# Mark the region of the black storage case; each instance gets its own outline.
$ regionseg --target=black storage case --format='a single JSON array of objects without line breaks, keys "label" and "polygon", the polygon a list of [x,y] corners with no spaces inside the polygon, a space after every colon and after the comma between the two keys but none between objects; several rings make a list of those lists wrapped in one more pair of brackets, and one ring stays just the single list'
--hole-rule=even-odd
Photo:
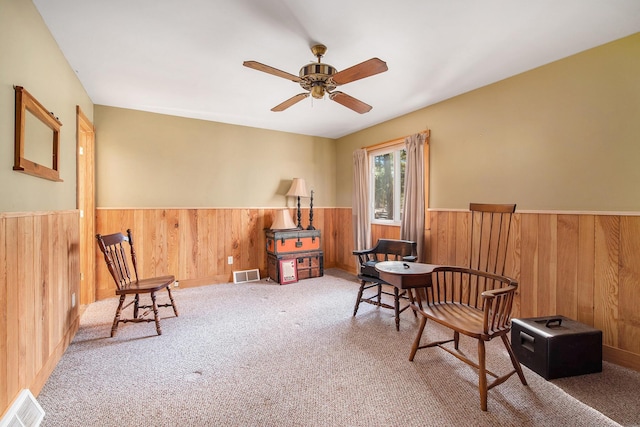
[{"label": "black storage case", "polygon": [[552,379],[593,373],[602,371],[602,331],[562,316],[545,317],[522,319],[512,318],[511,337],[512,347],[516,356],[521,363],[548,380]]}]

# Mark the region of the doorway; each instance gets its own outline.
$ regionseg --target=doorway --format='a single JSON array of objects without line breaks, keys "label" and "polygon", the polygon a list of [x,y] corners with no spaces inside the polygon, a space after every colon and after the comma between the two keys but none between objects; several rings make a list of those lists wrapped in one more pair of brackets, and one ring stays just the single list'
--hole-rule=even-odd
[{"label": "doorway", "polygon": [[95,215],[95,132],[93,124],[84,114],[79,106],[77,106],[77,154],[77,208],[80,212],[80,236],[79,240],[80,254],[80,268],[81,274],[79,302],[81,306],[90,304],[95,301]]}]

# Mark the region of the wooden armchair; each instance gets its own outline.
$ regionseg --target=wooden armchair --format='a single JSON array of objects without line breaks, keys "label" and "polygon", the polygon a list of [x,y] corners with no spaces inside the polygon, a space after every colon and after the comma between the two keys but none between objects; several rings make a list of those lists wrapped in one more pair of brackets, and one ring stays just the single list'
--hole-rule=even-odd
[{"label": "wooden armchair", "polygon": [[[508,337],[513,300],[518,284],[515,280],[495,274],[459,267],[439,267],[433,270],[431,286],[420,290],[417,297],[422,305],[412,304],[412,308],[422,317],[418,332],[411,349],[409,360],[413,361],[417,350],[432,347],[439,347],[478,370],[479,379],[478,384],[482,411],[487,411],[487,396],[488,390],[506,381],[513,373],[517,373],[522,383],[527,385],[522,369],[512,350]],[[500,337],[510,357],[514,370],[500,376],[486,369],[485,352],[485,342]],[[454,338],[442,341],[435,341],[420,345],[421,339],[426,323],[430,319],[452,330]],[[466,357],[463,353],[458,351],[460,334],[466,335],[478,341],[478,358],[477,363]],[[487,384],[487,374],[495,378],[491,384]],[[444,344],[454,342],[453,349]]]},{"label": "wooden armchair", "polygon": [[[111,338],[115,335],[119,323],[134,322],[155,322],[157,334],[162,334],[158,312],[158,307],[171,307],[177,318],[178,312],[171,291],[170,287],[175,281],[175,277],[171,275],[141,279],[138,278],[137,256],[135,252],[131,230],[127,229],[127,237],[121,233],[116,233],[103,236],[99,234],[96,235],[98,246],[103,254],[109,271],[116,284],[116,295],[120,296],[111,331]],[[156,304],[156,292],[166,288],[171,303],[161,304]],[[122,310],[128,307],[133,304],[133,318],[121,318]],[[151,305],[140,305],[140,294],[150,294]],[[134,276],[132,276],[124,243],[128,242],[130,255]],[[127,295],[134,295],[133,300],[123,307]],[[145,317],[152,312],[153,318]],[[146,310],[140,314],[140,309]]]},{"label": "wooden armchair", "polygon": [[[379,239],[375,247],[366,250],[352,251],[358,257],[359,269],[358,277],[361,282],[353,314],[354,317],[358,310],[360,302],[364,302],[385,308],[393,309],[395,312],[396,329],[399,330],[400,313],[409,308],[409,304],[400,309],[400,299],[406,299],[413,302],[413,296],[411,291],[403,290],[401,293],[397,287],[393,287],[394,291],[391,293],[383,289],[383,285],[390,285],[379,277],[378,271],[374,268],[377,262],[395,260],[412,262],[417,260],[417,247],[416,242],[404,240],[383,239]],[[388,295],[393,296],[394,300],[393,306],[382,301],[382,295]],[[364,291],[375,286],[378,292],[370,296],[363,297]]]}]

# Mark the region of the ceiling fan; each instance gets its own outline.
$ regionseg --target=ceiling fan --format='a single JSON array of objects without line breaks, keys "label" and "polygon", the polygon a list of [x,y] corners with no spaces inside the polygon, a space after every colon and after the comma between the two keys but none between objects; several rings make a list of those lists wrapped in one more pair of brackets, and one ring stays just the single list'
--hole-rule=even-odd
[{"label": "ceiling fan", "polygon": [[302,67],[299,72],[299,76],[294,75],[255,61],[243,61],[244,66],[290,80],[297,83],[307,91],[293,96],[270,110],[279,113],[311,95],[314,98],[321,100],[327,92],[330,99],[358,113],[362,114],[371,110],[372,106],[340,91],[335,91],[336,87],[348,83],[378,74],[388,70],[386,63],[378,58],[373,58],[338,72],[333,66],[321,62],[322,57],[328,48],[320,43],[311,47],[311,51],[318,59],[317,63],[311,63]]}]

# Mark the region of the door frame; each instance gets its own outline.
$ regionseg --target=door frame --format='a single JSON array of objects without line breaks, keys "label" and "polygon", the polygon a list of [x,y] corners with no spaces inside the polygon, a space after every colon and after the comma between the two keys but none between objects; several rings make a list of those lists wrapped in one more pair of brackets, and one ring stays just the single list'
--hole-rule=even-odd
[{"label": "door frame", "polygon": [[77,166],[76,170],[77,190],[77,208],[79,212],[80,229],[79,244],[81,277],[79,302],[81,306],[90,304],[96,300],[95,283],[95,216],[95,129],[92,123],[81,110],[80,106],[76,106],[76,112],[77,148],[76,152]]}]

